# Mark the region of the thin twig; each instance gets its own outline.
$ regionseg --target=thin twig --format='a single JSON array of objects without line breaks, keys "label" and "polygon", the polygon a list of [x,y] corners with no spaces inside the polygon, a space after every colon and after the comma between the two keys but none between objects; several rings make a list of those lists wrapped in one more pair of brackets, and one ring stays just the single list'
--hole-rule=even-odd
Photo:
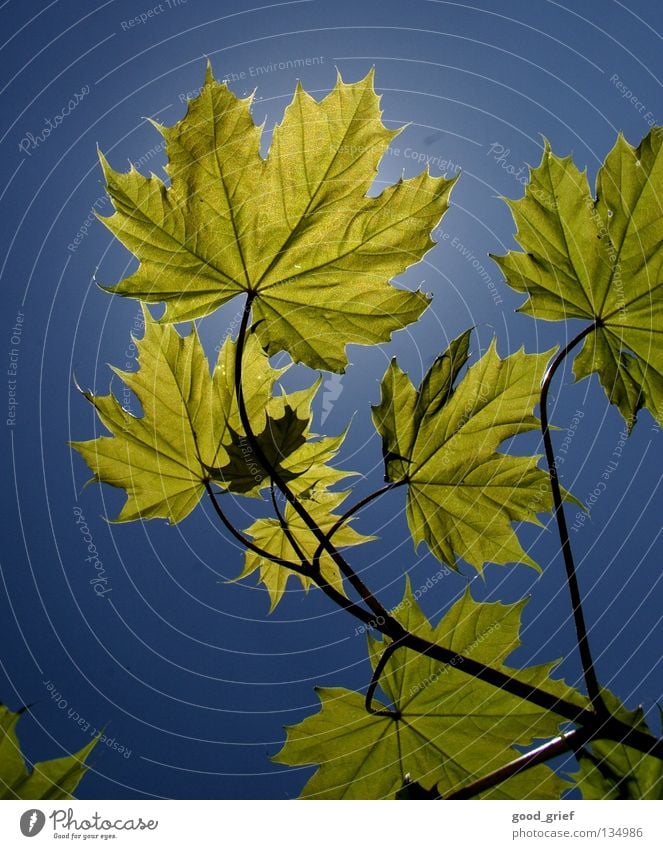
[{"label": "thin twig", "polygon": [[[328,542],[331,542],[332,538],[341,527],[357,512],[369,504],[380,496],[400,486],[404,485],[407,481],[391,482],[361,499],[345,511],[339,518],[325,535]],[[313,561],[313,565],[318,564],[324,548],[323,542],[320,542],[314,554]]]},{"label": "thin twig", "polygon": [[[256,457],[264,469],[268,471],[270,478],[278,487],[317,539],[328,552],[344,576],[375,615],[387,619],[391,618],[386,610],[373,595],[338,551],[327,539],[325,535],[300,501],[291,491],[277,469],[272,466],[261,447],[252,429],[244,399],[242,383],[243,351],[255,292],[251,291],[247,296],[236,343],[235,362],[235,390],[241,422],[250,445]],[[399,628],[397,621],[392,620],[392,627]]]},{"label": "thin twig", "polygon": [[373,698],[381,676],[387,663],[391,656],[399,646],[396,642],[391,642],[386,645],[377,663],[369,684],[365,698],[365,705],[367,712],[374,715],[385,716],[395,719],[401,718],[399,712],[386,709],[375,709],[372,705]]},{"label": "thin twig", "polygon": [[[291,531],[285,518],[281,511],[277,501],[273,482],[271,482],[270,487],[271,498],[274,509],[276,515],[282,530],[295,552],[296,556],[300,558],[302,567],[310,567],[308,560]],[[319,569],[312,568],[309,573],[308,569],[306,574],[314,575],[319,573]]]},{"label": "thin twig", "polygon": [[264,558],[304,576],[311,577],[318,586],[325,592],[327,596],[339,606],[366,624],[370,624],[374,621],[371,613],[354,603],[333,587],[327,583],[323,576],[314,576],[299,564],[283,559],[264,550],[243,535],[234,527],[221,508],[215,494],[210,485],[206,483],[205,485],[215,510],[224,525],[234,537],[250,550]]},{"label": "thin twig", "polygon": [[209,495],[215,511],[228,531],[244,546],[258,555],[275,563],[302,574],[306,574],[301,564],[297,564],[272,554],[261,548],[235,528],[225,514],[220,505],[213,489],[210,483],[206,480],[205,487]]},{"label": "thin twig", "polygon": [[575,564],[564,511],[563,501],[549,425],[547,405],[550,386],[557,370],[571,351],[587,336],[599,326],[596,321],[586,327],[559,352],[547,369],[542,380],[540,403],[540,412],[541,428],[550,478],[554,507],[554,514],[557,524],[570,594],[578,646],[583,670],[584,678],[591,704],[598,713],[607,713],[602,697],[591,653]]}]

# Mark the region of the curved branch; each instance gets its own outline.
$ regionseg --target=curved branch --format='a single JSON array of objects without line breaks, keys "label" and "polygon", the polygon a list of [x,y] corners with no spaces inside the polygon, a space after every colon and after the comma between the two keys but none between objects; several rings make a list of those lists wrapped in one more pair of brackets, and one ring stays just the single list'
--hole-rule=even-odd
[{"label": "curved branch", "polygon": [[372,701],[381,676],[387,663],[391,656],[399,646],[395,641],[387,644],[381,655],[375,668],[365,697],[365,705],[367,712],[373,715],[386,716],[396,719],[400,719],[400,712],[384,709],[381,710],[373,708]]},{"label": "curved branch", "polygon": [[549,470],[554,509],[565,567],[572,607],[579,652],[583,669],[584,678],[591,704],[595,710],[603,715],[607,713],[602,697],[591,653],[576,569],[565,516],[555,457],[549,425],[547,405],[550,385],[557,371],[568,355],[580,342],[600,325],[597,320],[585,328],[564,347],[555,357],[547,369],[542,380],[540,403],[540,420],[546,458]]},{"label": "curved branch", "polygon": [[268,472],[272,481],[276,484],[289,502],[333,560],[347,580],[375,615],[391,621],[392,627],[397,630],[403,630],[374,596],[338,551],[330,542],[300,501],[292,492],[278,471],[272,466],[261,447],[252,429],[244,400],[242,381],[243,354],[247,330],[253,302],[256,296],[255,291],[250,291],[247,295],[237,339],[235,357],[235,390],[241,422],[250,445],[260,463]]},{"label": "curved branch", "polygon": [[[325,535],[327,541],[330,542],[332,538],[341,527],[357,512],[385,493],[405,484],[405,481],[398,481],[389,483],[361,499],[345,511],[339,518]],[[324,548],[323,542],[320,542],[314,554],[313,563],[318,564]]]},{"label": "curved branch", "polygon": [[258,555],[275,563],[302,574],[306,574],[301,565],[276,556],[259,547],[234,527],[223,511],[218,501],[215,493],[209,481],[206,481],[204,485],[209,495],[216,513],[229,532],[244,546]]}]

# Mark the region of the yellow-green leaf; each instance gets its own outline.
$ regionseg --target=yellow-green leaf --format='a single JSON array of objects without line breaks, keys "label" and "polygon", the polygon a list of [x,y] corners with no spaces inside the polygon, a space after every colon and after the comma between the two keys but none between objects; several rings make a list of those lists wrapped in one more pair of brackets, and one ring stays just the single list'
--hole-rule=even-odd
[{"label": "yellow-green leaf", "polygon": [[425,295],[392,287],[388,281],[421,259],[434,244],[429,235],[447,207],[453,180],[432,177],[426,172],[385,189],[376,197],[368,197],[382,155],[399,131],[384,127],[371,71],[362,81],[348,85],[340,79],[328,96],[318,103],[299,85],[281,123],[274,130],[269,156],[263,161],[259,151],[262,128],[253,124],[250,98],[237,99],[224,83],[215,82],[210,66],[200,95],[190,102],[186,116],[172,128],[157,126],[165,138],[170,186],[153,176],[116,172],[101,158],[108,190],[116,212],[102,221],[140,260],[140,268],[109,291],[166,306],[165,321],[175,322],[206,315],[239,294],[253,293],[254,318],[261,341],[270,354],[283,350],[312,367],[342,371],[347,362],[345,348],[348,343],[373,344],[389,340],[391,333],[416,320],[429,302]]},{"label": "yellow-green leaf", "polygon": [[663,299],[663,128],[654,128],[635,149],[620,135],[597,175],[596,200],[591,193],[585,172],[580,172],[570,157],[556,157],[546,142],[541,164],[533,170],[523,199],[508,202],[517,226],[516,239],[525,253],[514,251],[496,259],[511,287],[530,296],[520,309],[537,318],[552,320],[585,319],[597,323],[574,362],[574,372],[578,381],[596,371],[610,401],[617,405],[630,429],[640,408],[644,406],[663,424],[663,328],[660,321]]},{"label": "yellow-green leaf", "polygon": [[[95,480],[124,489],[128,497],[116,521],[163,517],[176,524],[192,511],[204,493],[206,482],[212,481],[227,490],[256,496],[269,482],[268,474],[259,462],[241,425],[234,385],[235,342],[226,339],[212,376],[195,327],[189,335],[182,338],[173,327],[153,321],[145,310],[145,335],[136,343],[140,368],[134,372],[114,371],[141,402],[143,416],[137,416],[123,408],[114,395],[100,396],[84,393],[96,409],[102,423],[113,435],[73,444],[93,471]],[[249,336],[246,343],[243,372],[245,402],[249,419],[262,448],[287,476],[298,494],[327,486],[348,475],[325,464],[334,456],[344,436],[310,441],[310,403],[317,386],[289,395],[272,396],[272,386],[284,370],[273,369],[254,335]],[[275,446],[272,436],[286,410],[300,422],[299,440],[285,439]]]},{"label": "yellow-green leaf", "polygon": [[354,474],[333,467],[328,463],[335,457],[345,438],[345,433],[335,437],[319,437],[310,431],[313,417],[311,406],[320,384],[319,380],[308,389],[272,397],[268,402],[264,429],[254,435],[267,462],[266,467],[242,432],[229,428],[229,441],[223,444],[228,458],[224,464],[210,471],[212,478],[234,492],[256,497],[271,479],[269,470],[273,469],[288,485],[291,491],[301,498],[315,498],[317,493],[325,493],[330,486]]},{"label": "yellow-green leaf", "polygon": [[79,751],[71,755],[28,765],[23,755],[16,732],[16,726],[22,716],[21,712],[14,713],[0,703],[0,800],[22,799],[27,800],[68,800],[74,798],[73,794],[88,768],[86,762],[98,739],[93,739]]},{"label": "yellow-green leaf", "polygon": [[[584,799],[602,800],[607,799],[642,799],[663,800],[663,763],[659,758],[646,755],[616,741],[597,740],[592,742],[578,753],[579,771],[571,776],[576,781]],[[612,715],[639,731],[650,733],[641,708],[631,711],[625,708],[611,692],[603,689],[602,699]]]},{"label": "yellow-green leaf", "polygon": [[550,511],[552,504],[548,476],[537,467],[538,456],[513,456],[496,452],[499,445],[507,439],[538,427],[538,421],[531,413],[539,398],[541,375],[551,353],[529,354],[520,351],[503,360],[498,356],[494,341],[479,362],[470,368],[456,387],[456,379],[468,356],[469,330],[456,339],[445,353],[433,363],[418,392],[394,360],[383,378],[381,403],[373,409],[374,424],[382,436],[387,480],[408,482],[407,521],[416,546],[424,540],[437,558],[455,569],[460,557],[480,571],[486,562],[502,564],[517,561],[537,567],[522,548],[511,523],[525,521],[540,524],[536,513]]},{"label": "yellow-green leaf", "polygon": [[[293,576],[299,579],[303,588],[308,591],[312,583],[310,578],[271,561],[247,549],[245,556],[244,568],[237,580],[245,577],[258,570],[260,581],[268,591],[271,603],[270,613],[274,610],[284,594],[289,578]],[[291,542],[277,519],[258,519],[246,532],[257,546],[276,557],[293,562],[302,562]],[[333,511],[346,499],[347,492],[320,494],[317,501],[307,500],[305,507],[321,531],[328,533],[339,518]],[[287,504],[284,513],[284,519],[289,533],[310,565],[318,548],[318,540],[291,505]],[[361,534],[346,523],[334,534],[333,541],[337,549],[358,545],[376,538]],[[330,585],[345,595],[342,578],[337,566],[327,552],[323,552],[320,558],[321,573]]]},{"label": "yellow-green leaf", "polygon": [[[462,673],[460,655],[469,656],[582,707],[585,699],[563,683],[550,677],[554,664],[512,670],[503,661],[518,645],[522,604],[476,603],[468,591],[433,628],[422,614],[408,584],[405,595],[394,614],[411,633],[452,649],[459,657],[455,664],[444,664],[408,650],[398,649],[387,662],[380,684],[388,702],[373,701],[376,709],[393,711],[390,716],[367,713],[362,694],[339,688],[318,689],[322,711],[287,729],[287,741],[275,761],[293,766],[320,765],[301,793],[304,798],[392,799],[408,777],[427,790],[436,787],[442,797],[515,759],[520,754],[513,746],[530,744],[534,739],[556,735],[560,717]],[[512,799],[557,798],[568,785],[545,766],[538,766],[512,778],[483,794],[483,798]],[[369,638],[369,653],[373,669],[387,643]]]}]

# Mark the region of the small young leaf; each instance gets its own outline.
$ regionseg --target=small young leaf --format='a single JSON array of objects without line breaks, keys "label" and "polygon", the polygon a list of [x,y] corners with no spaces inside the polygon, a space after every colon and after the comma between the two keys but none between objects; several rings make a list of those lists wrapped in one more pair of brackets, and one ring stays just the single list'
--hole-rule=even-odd
[{"label": "small young leaf", "polygon": [[260,483],[269,477],[268,468],[274,469],[287,481],[290,477],[286,463],[287,457],[306,444],[306,434],[309,424],[308,420],[298,418],[296,413],[288,406],[281,418],[268,418],[265,429],[262,433],[255,435],[267,462],[266,468],[249,444],[246,437],[231,430],[231,442],[225,447],[229,462],[217,468],[209,468],[212,478],[227,484],[232,491],[246,494],[256,489],[256,483]]},{"label": "small young leaf", "polygon": [[[282,598],[290,576],[296,576],[307,591],[312,582],[310,578],[267,560],[249,549],[245,554],[245,566],[237,581],[259,569],[260,580],[268,591],[271,603],[270,614]],[[258,519],[246,532],[259,547],[279,558],[297,562],[300,558],[277,519]],[[307,500],[306,509],[322,531],[326,534],[340,517],[332,511],[340,506],[347,496],[346,492],[334,493],[321,493],[317,501]],[[289,532],[310,565],[318,547],[318,540],[291,505],[287,503],[284,514],[284,518]],[[364,543],[376,538],[360,534],[346,523],[333,537],[334,545],[339,549]],[[321,573],[330,585],[344,594],[342,576],[329,554],[325,552],[320,557]]]},{"label": "small young leaf", "polygon": [[[261,432],[254,432],[261,451],[268,463],[288,484],[290,490],[300,498],[312,498],[317,493],[325,493],[328,487],[356,473],[339,470],[329,465],[343,443],[345,435],[319,438],[311,432],[313,417],[311,405],[320,385],[319,381],[307,389],[272,397],[267,404],[265,426]],[[244,436],[229,428],[230,441],[224,444],[228,459],[223,465],[209,471],[213,479],[233,492],[257,497],[270,481],[270,473]]]},{"label": "small young leaf", "polygon": [[632,428],[638,410],[644,406],[663,424],[663,349],[659,316],[663,307],[663,240],[660,235],[663,228],[663,128],[653,128],[636,150],[620,135],[597,175],[596,200],[591,195],[586,173],[578,170],[570,157],[560,158],[552,153],[547,142],[540,165],[533,170],[523,199],[508,202],[517,226],[516,239],[525,253],[514,251],[496,259],[511,287],[530,296],[520,310],[538,318],[550,320],[585,319],[598,322],[597,330],[588,337],[573,366],[578,381],[596,371],[609,398]]},{"label": "small young leaf", "polygon": [[22,799],[27,800],[68,800],[74,798],[73,794],[88,768],[86,764],[87,759],[97,743],[96,737],[77,753],[64,757],[32,764],[29,771],[16,734],[16,726],[22,713],[14,713],[0,703],[0,800]]},{"label": "small young leaf", "polygon": [[387,480],[408,482],[407,519],[415,545],[424,539],[436,557],[456,569],[458,556],[480,571],[485,563],[523,562],[538,568],[523,550],[511,525],[515,521],[538,523],[537,513],[550,511],[552,504],[548,476],[537,467],[538,457],[520,457],[497,453],[496,449],[505,439],[539,427],[532,411],[539,398],[541,375],[552,353],[534,354],[519,352],[503,360],[498,356],[494,342],[479,362],[471,367],[457,386],[453,386],[468,357],[469,330],[457,338],[429,370],[418,392],[394,361],[383,378],[381,404],[373,408],[374,424],[382,436]]},{"label": "small young leaf", "polygon": [[256,329],[269,355],[284,350],[314,368],[342,371],[346,364],[345,346],[349,343],[374,344],[388,340],[392,332],[416,321],[429,302],[424,294],[393,288],[388,281],[422,258],[434,244],[429,235],[446,209],[453,180],[432,177],[426,172],[385,189],[378,197],[367,197],[383,153],[399,131],[384,127],[371,71],[363,81],[347,85],[340,78],[331,93],[318,103],[299,85],[280,125],[275,128],[268,158],[264,161],[259,154],[261,128],[255,126],[250,113],[251,98],[237,99],[225,84],[217,83],[209,66],[201,94],[189,103],[187,115],[172,128],[157,126],[165,138],[171,183],[168,188],[156,177],[145,178],[133,169],[127,174],[115,172],[102,157],[103,168],[115,212],[103,222],[141,260],[139,270],[109,291],[166,306],[165,321],[176,322],[206,315],[239,294],[253,293]]},{"label": "small young leaf", "polygon": [[[585,699],[563,683],[550,677],[554,664],[512,671],[503,661],[519,644],[519,627],[523,604],[475,603],[468,591],[433,628],[421,611],[408,584],[402,603],[392,612],[410,632],[458,652],[458,662],[445,665],[409,650],[399,649],[389,658],[379,684],[392,705],[393,716],[367,714],[362,695],[345,689],[318,689],[322,711],[287,729],[287,741],[275,761],[293,766],[316,764],[320,766],[302,791],[305,798],[392,799],[402,787],[406,776],[428,791],[435,787],[442,797],[513,760],[520,754],[512,748],[558,732],[559,717],[461,672],[463,654],[502,670],[527,683],[583,706]],[[484,798],[520,799],[531,798],[557,798],[568,785],[545,766],[538,766],[513,777],[484,794]],[[369,653],[373,669],[387,643],[369,638]],[[373,702],[379,710],[386,706]]]}]

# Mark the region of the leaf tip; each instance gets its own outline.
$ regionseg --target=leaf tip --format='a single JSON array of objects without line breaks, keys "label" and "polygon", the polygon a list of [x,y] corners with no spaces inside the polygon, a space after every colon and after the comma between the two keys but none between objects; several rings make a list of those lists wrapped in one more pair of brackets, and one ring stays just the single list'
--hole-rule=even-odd
[{"label": "leaf tip", "polygon": [[107,186],[109,182],[109,178],[115,173],[111,166],[105,154],[99,145],[97,145],[97,154],[102,170]]},{"label": "leaf tip", "polygon": [[78,392],[90,400],[91,392],[88,390],[83,389],[76,376],[75,372],[72,372],[72,381],[75,388]]},{"label": "leaf tip", "polygon": [[216,81],[214,76],[212,63],[210,57],[206,56],[205,58],[206,60],[205,75],[204,84],[205,86],[214,84]]},{"label": "leaf tip", "polygon": [[544,134],[540,134],[543,145],[543,153],[544,155],[552,152],[552,148],[549,140]]}]

